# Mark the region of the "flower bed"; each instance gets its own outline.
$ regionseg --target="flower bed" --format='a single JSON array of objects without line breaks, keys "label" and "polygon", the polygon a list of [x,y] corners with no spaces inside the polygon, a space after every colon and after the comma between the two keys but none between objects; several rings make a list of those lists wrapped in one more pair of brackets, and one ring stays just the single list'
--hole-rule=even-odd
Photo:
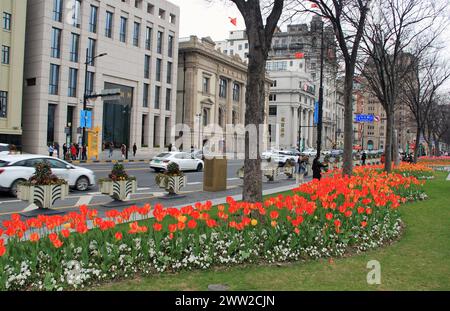
[{"label": "flower bed", "polygon": [[62,216],[40,216],[35,219],[22,220],[19,215],[13,215],[9,221],[4,221],[0,236],[0,289],[17,290],[27,289],[52,290],[78,288],[137,274],[147,274],[186,269],[206,269],[216,265],[232,265],[245,263],[291,261],[302,259],[341,256],[347,253],[363,251],[381,246],[399,237],[402,224],[396,209],[401,203],[419,198],[422,194],[420,187],[422,182],[411,176],[380,173],[374,170],[369,174],[360,174],[350,177],[333,176],[305,184],[294,190],[293,195],[272,197],[261,203],[237,202],[228,197],[226,205],[212,206],[211,202],[201,203],[179,209],[146,205],[142,207],[132,206],[121,211],[112,210],[107,212],[105,218],[98,217],[97,211],[82,205],[78,213],[73,212]]}]

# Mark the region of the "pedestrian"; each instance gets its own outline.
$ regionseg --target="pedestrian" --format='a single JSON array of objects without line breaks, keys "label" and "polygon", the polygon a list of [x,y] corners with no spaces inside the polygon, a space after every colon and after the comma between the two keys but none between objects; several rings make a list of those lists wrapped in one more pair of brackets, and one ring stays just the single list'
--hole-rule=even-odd
[{"label": "pedestrian", "polygon": [[67,152],[68,150],[67,145],[65,142],[63,145],[63,159],[66,160],[67,158]]},{"label": "pedestrian", "polygon": [[191,145],[191,152],[192,154],[195,150],[193,145]]},{"label": "pedestrian", "polygon": [[361,157],[361,161],[362,165],[366,165],[366,160],[367,156],[365,151],[364,150]]},{"label": "pedestrian", "polygon": [[168,146],[168,151],[171,152],[172,150],[172,144],[171,142]]},{"label": "pedestrian", "polygon": [[60,147],[58,142],[55,142],[54,145],[54,153],[56,153],[56,158],[59,158],[60,152]]},{"label": "pedestrian", "polygon": [[49,144],[48,149],[49,156],[51,157],[53,156],[54,148],[52,144]]},{"label": "pedestrian", "polygon": [[82,147],[82,160],[87,160],[87,146],[84,144]]},{"label": "pedestrian", "polygon": [[137,156],[136,155],[137,149],[136,143],[134,143],[133,146],[133,157]]},{"label": "pedestrian", "polygon": [[316,179],[321,180],[321,175],[322,169],[324,169],[328,167],[328,166],[320,162],[319,158],[317,157],[315,158],[314,158],[312,166],[313,175],[313,179]]},{"label": "pedestrian", "polygon": [[298,184],[302,183],[305,175],[305,167],[304,158],[300,156],[297,161],[296,164],[296,183]]},{"label": "pedestrian", "polygon": [[109,157],[110,159],[113,155],[114,149],[114,144],[115,143],[111,142],[109,144]]},{"label": "pedestrian", "polygon": [[76,160],[77,156],[77,147],[76,149],[74,142],[72,145],[71,143],[71,147],[70,151],[72,159],[72,160]]},{"label": "pedestrian", "polygon": [[383,153],[380,158],[381,165],[382,164],[386,163],[385,162],[385,154]]},{"label": "pedestrian", "polygon": [[126,155],[125,157],[126,151],[126,147],[124,143],[123,145],[122,143],[121,148],[122,159],[125,159]]}]

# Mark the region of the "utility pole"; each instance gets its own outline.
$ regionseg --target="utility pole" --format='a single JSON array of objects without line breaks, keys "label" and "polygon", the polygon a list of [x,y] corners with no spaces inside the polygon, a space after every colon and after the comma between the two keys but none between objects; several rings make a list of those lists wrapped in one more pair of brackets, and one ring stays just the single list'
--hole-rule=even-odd
[{"label": "utility pole", "polygon": [[318,113],[317,136],[317,153],[316,158],[319,159],[321,154],[322,137],[323,117],[323,81],[324,59],[324,24],[322,21],[321,42],[320,65],[320,79],[319,96]]}]

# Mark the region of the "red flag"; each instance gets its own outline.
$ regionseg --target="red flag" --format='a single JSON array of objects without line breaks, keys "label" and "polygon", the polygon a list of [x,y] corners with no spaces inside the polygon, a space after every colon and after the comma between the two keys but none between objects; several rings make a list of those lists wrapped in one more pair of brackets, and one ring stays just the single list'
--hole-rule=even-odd
[{"label": "red flag", "polygon": [[296,53],[295,54],[295,58],[300,59],[304,58],[304,53],[298,52]]},{"label": "red flag", "polygon": [[233,18],[229,17],[231,23],[235,26],[237,26],[237,18]]},{"label": "red flag", "polygon": [[311,4],[311,8],[318,8],[318,5],[316,3],[312,3],[314,4]]}]

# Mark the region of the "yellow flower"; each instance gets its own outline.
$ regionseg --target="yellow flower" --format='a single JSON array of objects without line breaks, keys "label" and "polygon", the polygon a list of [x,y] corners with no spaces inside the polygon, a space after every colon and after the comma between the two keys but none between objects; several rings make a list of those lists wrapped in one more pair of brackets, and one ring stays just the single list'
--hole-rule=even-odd
[{"label": "yellow flower", "polygon": [[181,214],[178,218],[178,221],[181,222],[185,223],[187,219],[187,217],[182,215]]},{"label": "yellow flower", "polygon": [[255,226],[259,223],[258,222],[256,219],[252,219],[251,221],[251,225],[254,226]]},{"label": "yellow flower", "polygon": [[276,227],[277,225],[277,223],[274,219],[271,223],[272,228],[273,227]]},{"label": "yellow flower", "polygon": [[63,224],[63,227],[66,229],[70,229],[70,225],[71,227],[70,223],[67,223]]}]

